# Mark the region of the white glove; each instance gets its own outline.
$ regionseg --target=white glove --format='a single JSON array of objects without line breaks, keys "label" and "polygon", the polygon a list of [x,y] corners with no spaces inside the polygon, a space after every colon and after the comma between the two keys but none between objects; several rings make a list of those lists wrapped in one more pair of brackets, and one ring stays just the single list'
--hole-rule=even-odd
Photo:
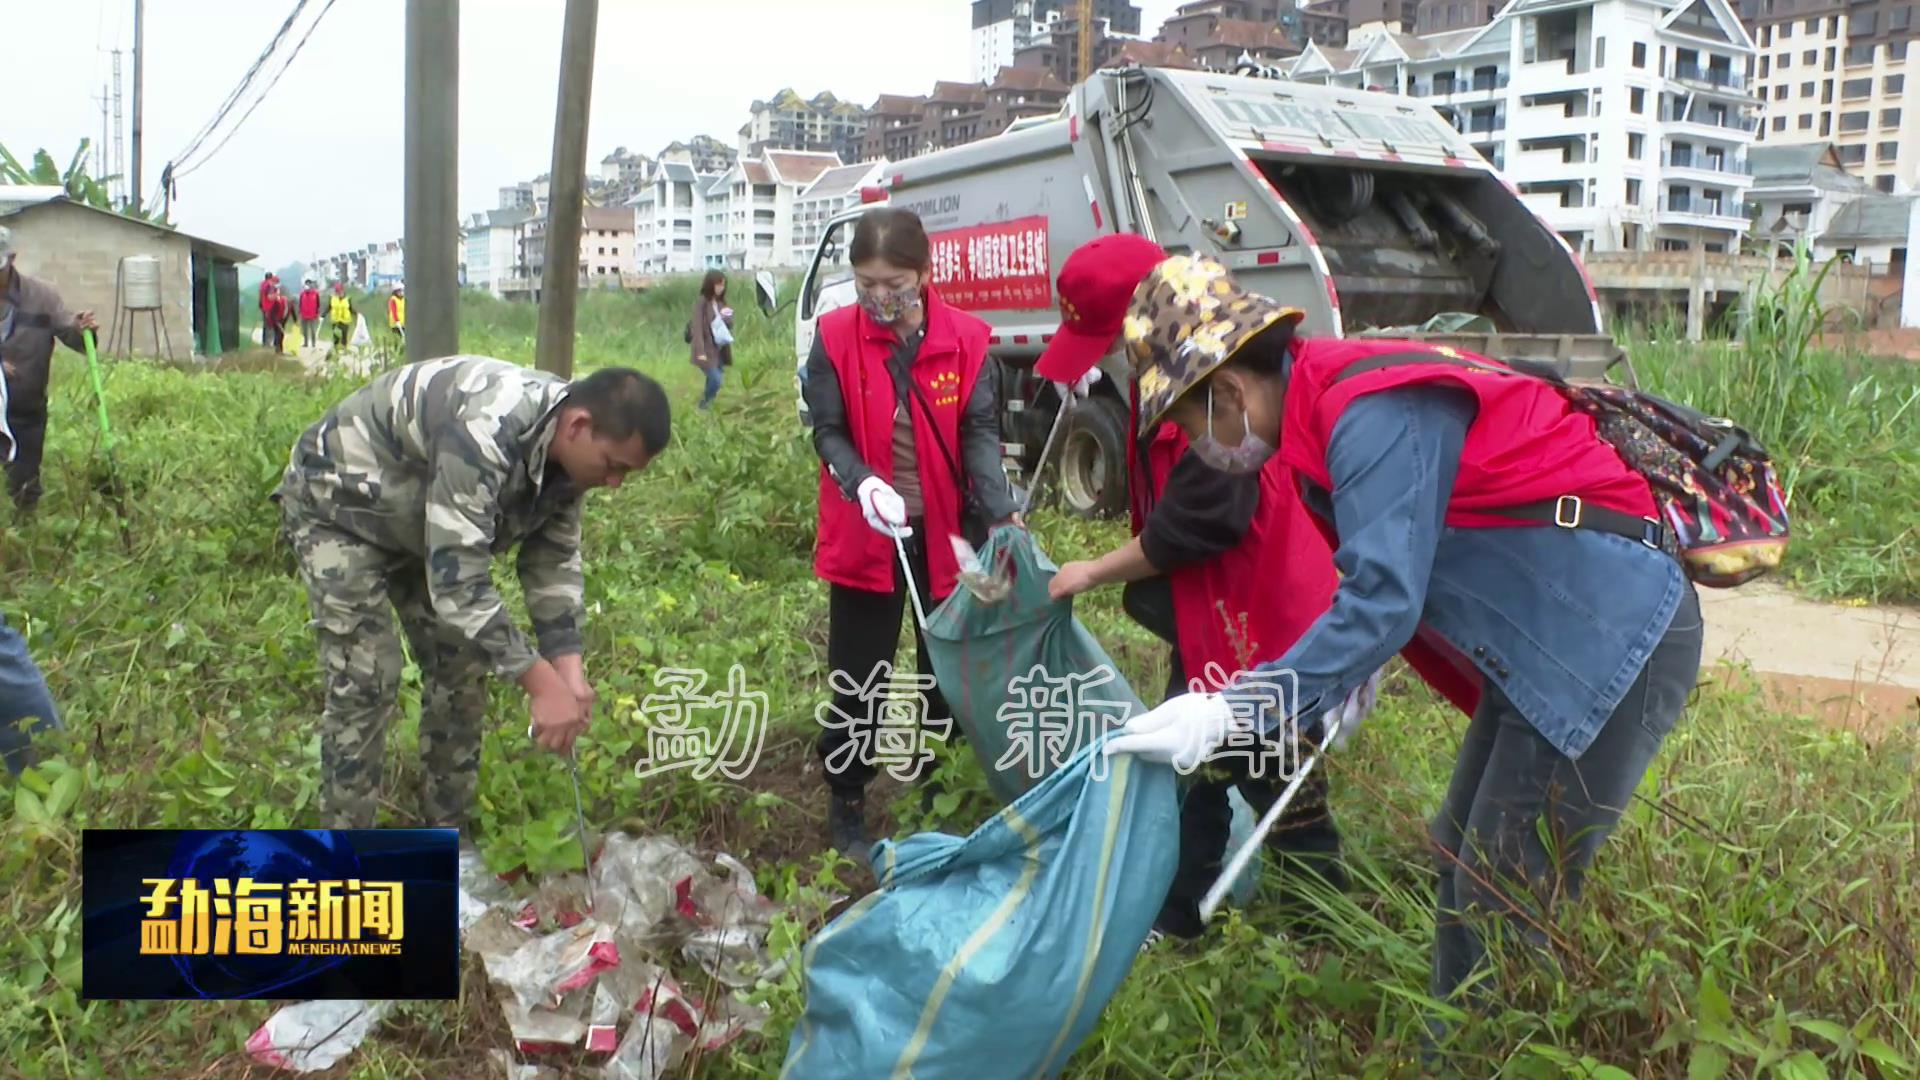
[{"label": "white glove", "polygon": [[1119,733],[1103,745],[1103,754],[1133,753],[1148,760],[1169,764],[1182,773],[1191,771],[1213,754],[1226,739],[1230,730],[1245,723],[1235,716],[1225,698],[1220,693],[1187,693],[1170,698],[1159,706],[1129,720]]},{"label": "white glove", "polygon": [[1363,685],[1351,692],[1342,704],[1322,715],[1323,732],[1327,724],[1338,722],[1338,727],[1331,744],[1332,749],[1344,749],[1353,733],[1357,731],[1376,703],[1381,670],[1377,669]]},{"label": "white glove", "polygon": [[1052,384],[1063,401],[1072,401],[1085,400],[1089,395],[1092,386],[1101,380],[1103,376],[1099,367],[1095,366],[1071,384],[1055,381]]},{"label": "white glove", "polygon": [[891,486],[877,476],[871,476],[861,481],[856,490],[857,500],[869,527],[890,538],[904,538],[912,534],[906,523],[906,508],[903,500]]}]

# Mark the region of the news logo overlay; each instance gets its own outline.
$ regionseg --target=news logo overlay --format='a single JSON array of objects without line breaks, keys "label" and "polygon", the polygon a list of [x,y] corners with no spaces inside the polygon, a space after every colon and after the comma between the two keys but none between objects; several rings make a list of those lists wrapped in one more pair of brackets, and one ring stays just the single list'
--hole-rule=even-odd
[{"label": "news logo overlay", "polygon": [[335,999],[450,1000],[458,996],[457,833],[451,829],[259,830],[85,829],[83,836],[82,994],[94,1000]]}]

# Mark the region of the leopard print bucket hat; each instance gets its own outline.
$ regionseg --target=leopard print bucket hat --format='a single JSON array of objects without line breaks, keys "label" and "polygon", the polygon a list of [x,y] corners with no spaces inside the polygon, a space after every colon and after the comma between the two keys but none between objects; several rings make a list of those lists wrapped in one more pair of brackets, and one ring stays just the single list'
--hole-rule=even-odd
[{"label": "leopard print bucket hat", "polygon": [[1175,255],[1156,266],[1137,288],[1123,327],[1130,365],[1139,392],[1138,429],[1142,435],[1158,428],[1169,408],[1187,391],[1228,360],[1253,335],[1282,320],[1300,321],[1306,312],[1244,289],[1220,262],[1206,255]]}]

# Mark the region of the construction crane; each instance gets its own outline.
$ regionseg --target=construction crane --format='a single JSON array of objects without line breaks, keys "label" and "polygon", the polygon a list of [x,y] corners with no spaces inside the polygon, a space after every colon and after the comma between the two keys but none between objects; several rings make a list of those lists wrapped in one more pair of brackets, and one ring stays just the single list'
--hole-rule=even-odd
[{"label": "construction crane", "polygon": [[1076,0],[1078,72],[1073,82],[1081,81],[1089,77],[1097,67],[1093,54],[1094,42],[1094,0]]}]

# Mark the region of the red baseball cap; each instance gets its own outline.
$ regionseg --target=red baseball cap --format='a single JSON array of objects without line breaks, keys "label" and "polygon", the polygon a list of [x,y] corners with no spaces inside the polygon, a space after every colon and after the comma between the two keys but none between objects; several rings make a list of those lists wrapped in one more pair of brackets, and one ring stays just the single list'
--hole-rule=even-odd
[{"label": "red baseball cap", "polygon": [[1058,382],[1074,382],[1096,365],[1111,349],[1120,335],[1135,289],[1168,254],[1157,244],[1139,235],[1123,233],[1098,237],[1073,251],[1063,265],[1056,284],[1063,322],[1033,369],[1039,377]]}]

